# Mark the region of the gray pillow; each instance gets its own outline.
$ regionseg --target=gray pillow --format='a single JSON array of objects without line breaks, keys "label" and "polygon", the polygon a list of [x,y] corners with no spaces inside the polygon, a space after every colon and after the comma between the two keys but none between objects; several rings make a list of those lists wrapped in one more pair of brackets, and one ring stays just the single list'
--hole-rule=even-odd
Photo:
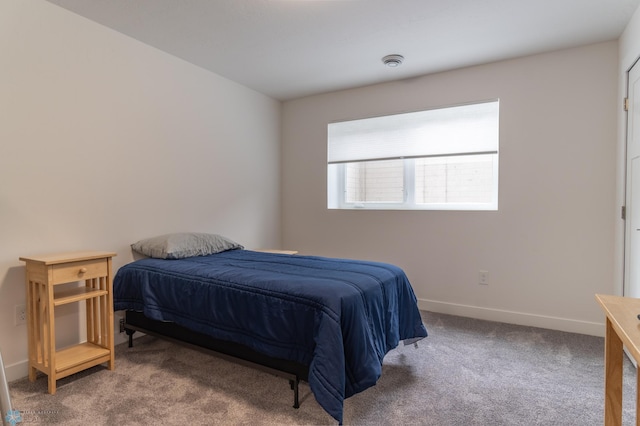
[{"label": "gray pillow", "polygon": [[203,256],[234,249],[243,249],[243,246],[235,242],[217,234],[196,233],[174,233],[141,240],[131,245],[132,250],[144,255],[154,258],[169,259],[180,259],[188,257]]}]

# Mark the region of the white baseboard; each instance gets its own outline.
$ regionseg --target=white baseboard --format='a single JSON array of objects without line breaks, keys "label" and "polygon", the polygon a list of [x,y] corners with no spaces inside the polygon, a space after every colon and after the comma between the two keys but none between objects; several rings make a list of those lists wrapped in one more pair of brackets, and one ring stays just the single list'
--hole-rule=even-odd
[{"label": "white baseboard", "polygon": [[5,365],[5,371],[7,382],[10,382],[18,380],[28,376],[28,361],[24,360],[10,365]]},{"label": "white baseboard", "polygon": [[605,331],[605,324],[557,317],[547,316],[511,311],[466,305],[423,299],[418,299],[418,305],[420,309],[432,312],[454,315],[473,318],[484,320],[501,322],[526,326],[536,327],[576,333],[604,337]]}]

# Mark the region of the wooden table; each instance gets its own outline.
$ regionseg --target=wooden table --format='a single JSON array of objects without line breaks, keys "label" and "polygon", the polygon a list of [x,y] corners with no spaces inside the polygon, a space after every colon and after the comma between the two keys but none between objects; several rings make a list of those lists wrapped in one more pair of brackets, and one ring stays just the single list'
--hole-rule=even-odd
[{"label": "wooden table", "polygon": [[[605,425],[622,425],[622,390],[623,368],[623,346],[627,348],[627,352],[634,358],[636,362],[640,363],[640,321],[637,316],[640,312],[640,299],[608,295],[602,295],[596,294],[596,299],[606,314],[605,357]],[[640,406],[640,393],[636,394],[636,425],[640,426],[640,420],[637,411]],[[636,384],[640,390],[640,374],[637,373]]]},{"label": "wooden table", "polygon": [[[114,325],[112,283],[112,258],[117,253],[97,251],[84,251],[41,256],[19,257],[26,265],[27,323],[29,358],[29,381],[35,381],[37,369],[48,375],[48,390],[51,395],[56,393],[56,380],[105,362],[110,370],[114,370]],[[55,307],[74,302],[86,302],[86,341],[63,349],[56,349]],[[66,283],[84,282],[84,286],[64,288]]]}]

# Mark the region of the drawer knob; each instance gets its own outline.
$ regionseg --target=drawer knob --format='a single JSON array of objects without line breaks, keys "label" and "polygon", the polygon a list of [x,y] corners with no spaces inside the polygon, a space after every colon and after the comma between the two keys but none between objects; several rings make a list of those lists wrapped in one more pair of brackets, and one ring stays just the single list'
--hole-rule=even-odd
[{"label": "drawer knob", "polygon": [[87,272],[87,268],[83,267],[79,269],[79,273],[82,274],[86,273]]}]

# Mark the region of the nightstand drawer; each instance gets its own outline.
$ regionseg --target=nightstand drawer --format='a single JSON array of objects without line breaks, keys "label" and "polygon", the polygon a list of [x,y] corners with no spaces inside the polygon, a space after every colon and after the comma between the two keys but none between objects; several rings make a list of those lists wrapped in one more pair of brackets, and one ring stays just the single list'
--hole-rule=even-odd
[{"label": "nightstand drawer", "polygon": [[108,276],[108,267],[106,259],[98,259],[96,260],[91,260],[74,262],[57,265],[53,265],[53,278],[54,284],[56,284],[102,277]]}]

